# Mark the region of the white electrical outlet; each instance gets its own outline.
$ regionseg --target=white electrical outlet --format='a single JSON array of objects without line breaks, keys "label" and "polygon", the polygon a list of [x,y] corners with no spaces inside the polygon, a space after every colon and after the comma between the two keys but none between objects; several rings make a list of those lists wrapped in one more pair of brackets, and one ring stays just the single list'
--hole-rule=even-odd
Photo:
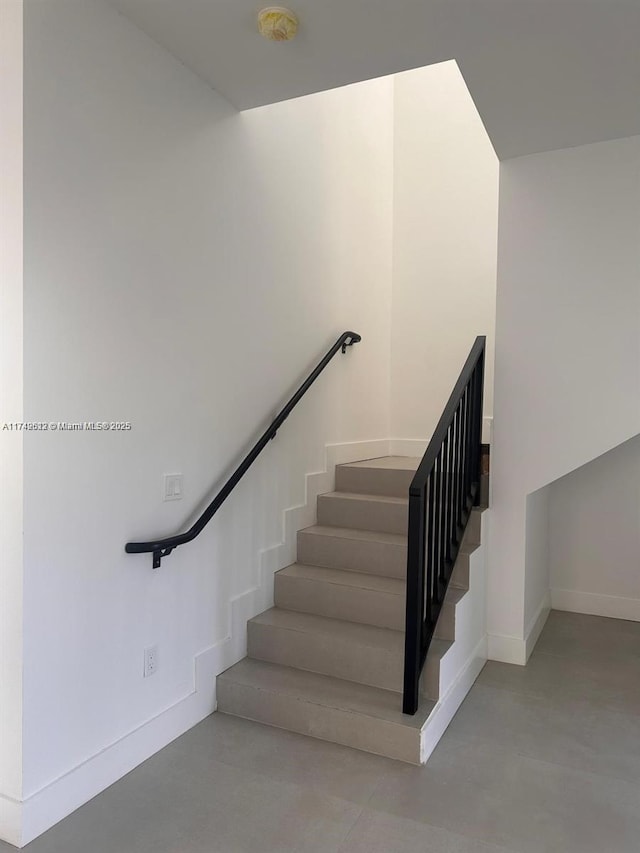
[{"label": "white electrical outlet", "polygon": [[143,676],[146,678],[156,673],[158,666],[158,649],[157,645],[152,646],[144,649],[144,665]]},{"label": "white electrical outlet", "polygon": [[177,474],[168,474],[164,475],[164,485],[163,500],[168,501],[181,500],[183,496],[183,475],[179,473]]}]

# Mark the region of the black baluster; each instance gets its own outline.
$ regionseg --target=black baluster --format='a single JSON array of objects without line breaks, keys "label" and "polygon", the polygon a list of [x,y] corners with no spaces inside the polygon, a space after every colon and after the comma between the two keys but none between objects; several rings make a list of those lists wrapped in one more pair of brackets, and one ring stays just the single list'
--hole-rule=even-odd
[{"label": "black baluster", "polygon": [[407,714],[415,714],[419,704],[419,681],[421,668],[422,642],[422,604],[423,596],[422,585],[424,578],[424,490],[422,494],[410,495],[409,502],[407,567],[407,591],[405,617],[405,661],[403,703],[403,712]]}]

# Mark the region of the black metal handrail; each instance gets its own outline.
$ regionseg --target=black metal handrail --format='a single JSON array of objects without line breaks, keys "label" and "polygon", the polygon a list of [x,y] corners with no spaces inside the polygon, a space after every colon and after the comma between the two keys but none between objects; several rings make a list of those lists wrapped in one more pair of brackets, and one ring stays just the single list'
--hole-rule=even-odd
[{"label": "black metal handrail", "polygon": [[173,536],[147,541],[126,543],[125,548],[126,553],[153,553],[153,569],[160,567],[161,559],[167,556],[177,547],[195,539],[211,519],[268,443],[275,437],[278,430],[294,408],[339,350],[344,354],[347,347],[361,341],[361,335],[351,331],[346,331],[338,339],[272,422],[217,494],[193,525],[185,532]]},{"label": "black metal handrail", "polygon": [[415,715],[419,704],[420,677],[472,508],[479,503],[481,471],[481,450],[485,346],[486,337],[477,337],[456,384],[410,486],[409,503],[403,713]]}]

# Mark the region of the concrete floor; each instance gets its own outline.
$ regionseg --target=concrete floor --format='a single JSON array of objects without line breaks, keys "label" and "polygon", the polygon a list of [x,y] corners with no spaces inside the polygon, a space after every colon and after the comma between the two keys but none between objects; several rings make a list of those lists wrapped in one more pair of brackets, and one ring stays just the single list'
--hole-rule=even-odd
[{"label": "concrete floor", "polygon": [[[426,767],[417,768],[216,713],[27,847],[28,853],[291,853],[540,853],[636,853],[640,850],[640,624],[553,612],[527,668],[488,663]],[[0,841],[0,853],[15,851]]]}]

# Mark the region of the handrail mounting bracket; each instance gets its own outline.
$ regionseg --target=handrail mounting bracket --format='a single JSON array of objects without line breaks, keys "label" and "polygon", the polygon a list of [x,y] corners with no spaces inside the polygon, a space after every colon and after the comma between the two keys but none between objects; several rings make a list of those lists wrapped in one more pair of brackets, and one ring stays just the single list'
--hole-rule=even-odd
[{"label": "handrail mounting bracket", "polygon": [[169,547],[164,549],[158,549],[153,551],[153,569],[160,568],[161,564],[161,559],[168,556],[172,552],[173,548]]},{"label": "handrail mounting bracket", "polygon": [[344,355],[348,346],[352,346],[357,343],[361,340],[361,336],[357,334],[353,334],[348,340],[343,340],[341,351]]}]

